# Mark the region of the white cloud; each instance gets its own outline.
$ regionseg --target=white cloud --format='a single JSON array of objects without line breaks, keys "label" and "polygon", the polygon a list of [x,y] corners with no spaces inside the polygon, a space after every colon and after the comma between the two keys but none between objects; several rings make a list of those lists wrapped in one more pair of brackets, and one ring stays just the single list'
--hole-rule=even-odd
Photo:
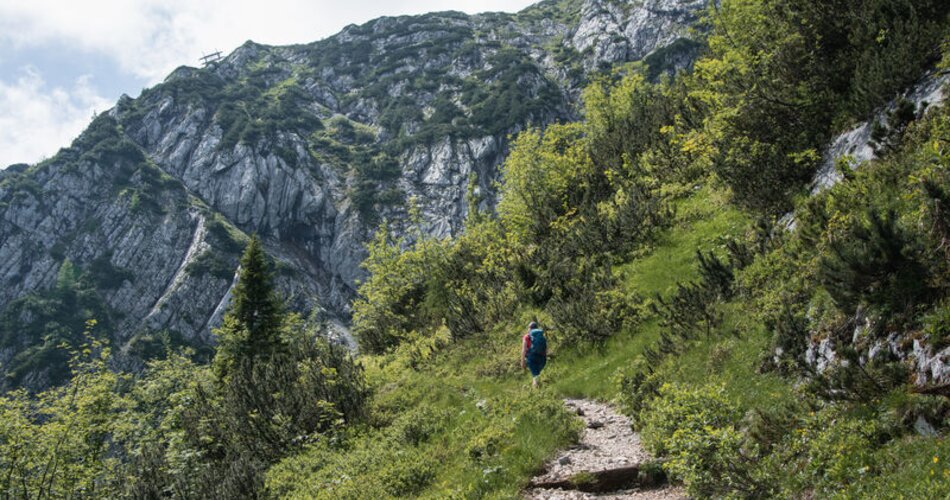
[{"label": "white cloud", "polygon": [[194,65],[202,54],[217,49],[227,52],[249,39],[270,44],[305,43],[329,36],[349,23],[361,23],[383,15],[415,14],[443,10],[459,10],[471,13],[494,10],[515,11],[534,2],[529,0],[350,0],[343,2],[332,0],[236,0],[228,2],[209,0],[0,0],[0,40],[18,48],[54,44],[60,44],[106,55],[112,58],[126,71],[155,83],[180,64]]},{"label": "white cloud", "polygon": [[[267,44],[307,43],[332,35],[348,24],[359,24],[384,15],[418,14],[433,11],[458,10],[470,13],[489,11],[517,11],[535,0],[319,0],[234,0],[227,2],[209,0],[0,0],[0,56],[61,48],[67,53],[84,52],[111,60],[123,75],[131,75],[150,84],[158,83],[178,65],[198,65],[200,55],[218,50],[228,53],[248,39]],[[88,123],[94,110],[104,111],[113,103],[96,93],[89,76],[80,77],[70,89],[47,85],[39,71],[31,67],[22,70],[22,74],[0,76],[0,168],[15,162],[34,162],[70,143]],[[54,61],[46,63],[42,70],[52,79],[69,81],[71,75],[59,73]]]},{"label": "white cloud", "polygon": [[35,68],[25,67],[17,80],[11,83],[0,81],[0,170],[10,164],[22,162],[32,163],[55,153],[60,147],[68,145],[89,123],[94,112],[103,112],[111,106],[110,101],[98,95],[91,84],[91,77],[87,75],[79,78],[71,88],[50,88]]}]

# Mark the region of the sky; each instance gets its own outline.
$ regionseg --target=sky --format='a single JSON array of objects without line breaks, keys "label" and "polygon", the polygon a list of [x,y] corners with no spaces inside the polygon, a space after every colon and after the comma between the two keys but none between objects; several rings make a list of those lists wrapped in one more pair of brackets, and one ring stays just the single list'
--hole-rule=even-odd
[{"label": "sky", "polygon": [[330,36],[350,24],[360,24],[376,17],[453,10],[474,13],[489,11],[515,12],[531,4],[533,0],[177,0],[0,0],[0,169],[15,163],[34,163],[51,156],[78,135],[96,113],[108,110],[123,93],[136,98],[142,90],[159,82],[178,65],[198,66],[200,56],[219,50],[227,54],[247,40],[274,45],[311,42]]}]

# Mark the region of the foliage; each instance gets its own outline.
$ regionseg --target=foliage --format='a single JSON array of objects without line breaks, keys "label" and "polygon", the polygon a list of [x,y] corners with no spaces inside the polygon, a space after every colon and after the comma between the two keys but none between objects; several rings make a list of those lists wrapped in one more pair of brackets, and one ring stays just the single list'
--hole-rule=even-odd
[{"label": "foliage", "polygon": [[[0,459],[4,464],[3,491],[13,498],[80,495],[92,497],[255,497],[262,493],[263,475],[269,465],[304,444],[332,438],[342,427],[362,419],[367,394],[362,372],[344,347],[324,341],[322,328],[283,313],[269,285],[259,241],[253,240],[245,255],[240,291],[220,333],[232,348],[217,355],[229,357],[227,364],[216,358],[215,368],[228,367],[218,376],[208,367],[193,364],[189,351],[150,361],[144,372],[135,377],[112,371],[110,351],[90,334],[96,320],[88,320],[83,344],[68,352],[70,378],[65,384],[34,396],[20,389],[0,397]],[[68,295],[78,276],[68,260],[61,271],[59,293]]]},{"label": "foliage", "polygon": [[[907,392],[904,366],[885,354],[870,361],[863,353],[887,331],[911,335],[924,326],[935,340],[944,336],[938,324],[945,292],[943,114],[935,109],[915,123],[895,123],[887,158],[865,166],[826,193],[802,202],[795,232],[785,233],[763,217],[758,223],[715,203],[716,184],[692,190],[713,172],[729,187],[737,205],[768,213],[787,206],[817,161],[817,151],[835,124],[855,108],[827,105],[852,92],[849,86],[829,86],[829,59],[855,53],[852,47],[821,46],[830,16],[798,2],[786,5],[731,1],[712,14],[712,53],[697,65],[697,73],[674,82],[647,83],[635,67],[588,88],[586,123],[525,130],[516,140],[506,166],[498,222],[511,253],[500,261],[516,300],[553,320],[560,341],[571,345],[545,373],[561,393],[615,396],[603,381],[613,376],[623,404],[655,451],[668,455],[667,468],[697,496],[793,496],[817,489],[830,495],[879,473],[878,447],[909,431],[918,415],[930,422],[942,419],[943,411],[925,404],[879,403],[880,394]],[[404,349],[392,351],[410,371],[459,370],[449,361],[467,351],[464,340],[426,350],[426,356],[408,356],[439,324],[445,304],[427,300],[427,276],[438,275],[452,243],[430,247],[425,259],[418,241],[406,246],[416,263],[387,277],[402,285],[412,320],[401,325]],[[453,445],[477,458],[505,455],[505,425],[499,425]],[[840,362],[819,373],[803,359],[810,346],[822,338],[829,338]],[[638,321],[597,327],[627,306],[637,312]],[[476,372],[503,379],[512,374],[500,360]],[[617,237],[610,225],[619,220],[638,233]],[[387,263],[401,262],[400,244],[389,243]],[[496,347],[489,342],[475,352],[494,357]],[[595,299],[603,293],[618,299],[601,307]],[[575,340],[601,330],[594,345]],[[738,21],[758,29],[727,30]],[[654,308],[636,307],[641,293]],[[760,368],[783,367],[782,374],[760,372]],[[376,302],[390,300],[380,286]],[[409,318],[397,312],[391,318],[396,324]],[[633,260],[619,272],[611,264]],[[883,89],[896,80],[872,81]],[[841,9],[868,9],[871,2]],[[617,278],[624,278],[627,292],[621,292]],[[394,268],[379,261],[379,273]]]},{"label": "foliage", "polygon": [[[691,73],[653,81],[660,64],[624,67],[595,81],[584,93],[584,122],[523,129],[504,164],[498,215],[479,211],[472,187],[465,233],[440,241],[424,233],[418,208],[411,201],[409,226],[384,223],[371,243],[353,323],[364,353],[358,365],[342,347],[314,339],[319,328],[281,310],[259,240],[250,241],[213,367],[197,366],[185,354],[152,361],[135,381],[105,371],[105,356],[62,388],[34,397],[18,391],[0,399],[0,446],[18,481],[5,483],[10,497],[39,488],[66,494],[151,497],[484,497],[516,495],[544,460],[577,437],[578,423],[561,405],[561,396],[617,398],[669,473],[697,497],[946,495],[943,439],[909,434],[946,432],[949,411],[944,398],[912,393],[909,366],[898,358],[914,343],[937,349],[945,345],[950,263],[948,109],[915,110],[900,102],[873,136],[882,158],[848,171],[841,183],[814,197],[800,196],[831,133],[879,106],[920,73],[947,22],[945,1],[763,2],[732,0],[715,4],[708,13],[709,49]],[[366,94],[342,96],[343,108],[379,104],[379,131],[339,117],[320,124],[301,105],[297,79],[262,63],[248,71],[246,95],[220,89],[209,71],[181,71],[168,87],[180,102],[213,104],[227,144],[267,145],[271,118],[308,139],[311,155],[347,172],[351,202],[366,217],[395,199],[396,153],[379,146],[384,137],[395,137],[400,148],[435,139],[514,131],[531,122],[545,124],[564,101],[536,64],[496,41],[487,52],[447,13],[429,17],[392,19],[387,29],[347,28],[352,37],[315,43],[309,55],[319,64],[338,64],[340,78],[375,82]],[[122,183],[165,182],[135,148],[126,148],[115,125],[102,118],[84,138],[88,161],[115,160]],[[539,321],[552,333],[544,390],[531,391],[517,366],[518,340],[527,321]],[[419,54],[446,59],[490,57],[484,73],[463,79],[434,67],[418,70],[398,98],[389,94]],[[546,14],[574,19],[579,13],[566,3],[551,1],[507,19],[538,24]],[[437,41],[403,41],[385,52],[377,49],[380,37],[441,28]],[[232,253],[242,245],[223,222],[208,228]],[[95,265],[103,287],[116,286],[122,274],[102,261]],[[2,179],[27,194],[43,192],[16,173]],[[794,230],[777,226],[773,217],[796,205]],[[67,472],[52,478],[34,447]],[[814,357],[821,342],[835,357],[819,368]],[[64,289],[80,290],[78,273],[67,270]],[[558,53],[556,63],[570,69],[578,54]],[[37,301],[39,311],[60,311],[60,304]],[[62,431],[73,418],[77,435]]]},{"label": "foliage", "polygon": [[620,290],[611,270],[599,263],[579,259],[574,268],[558,278],[558,283],[545,307],[555,325],[562,331],[561,339],[568,341],[602,341],[617,333],[634,325],[637,319],[637,311],[634,305],[639,302],[638,298],[627,294]]},{"label": "foliage", "polygon": [[887,112],[885,122],[875,121],[872,126],[870,145],[874,147],[875,153],[879,158],[897,149],[908,125],[919,117],[914,103],[901,97],[896,103],[894,109]]},{"label": "foliage", "polygon": [[[710,55],[696,63],[696,84],[691,94],[710,110],[703,126],[716,145],[714,170],[732,189],[739,204],[768,212],[788,208],[791,194],[808,179],[819,158],[817,150],[829,135],[832,123],[862,116],[885,101],[893,92],[917,77],[930,58],[947,14],[946,5],[936,2],[862,0],[858,2],[832,2],[821,5],[806,1],[778,2],[733,1],[714,8],[710,16],[713,32],[709,39]],[[896,71],[884,71],[883,61],[899,61]]]},{"label": "foliage", "polygon": [[948,440],[908,436],[878,448],[874,452],[874,468],[880,470],[880,474],[867,475],[851,483],[836,496],[842,498],[866,498],[885,495],[894,492],[900,492],[910,498],[942,498],[950,494],[950,469],[946,464],[948,453]]},{"label": "foliage", "polygon": [[435,249],[435,245],[423,246],[417,252],[400,252],[402,242],[393,238],[385,222],[377,231],[373,241],[367,245],[368,255],[362,265],[370,274],[370,280],[360,287],[362,296],[354,305],[354,331],[362,348],[374,352],[383,351],[409,335],[410,327],[418,310],[417,305],[421,302],[425,277],[423,264],[430,257],[424,253]]},{"label": "foliage", "polygon": [[[222,103],[215,113],[215,117],[222,130],[222,138],[217,148],[224,150],[232,149],[238,144],[256,145],[263,138],[275,140],[277,131],[296,132],[305,135],[322,128],[322,122],[305,105],[308,100],[308,94],[291,79],[270,88],[262,88],[256,85],[232,85],[224,88],[219,96],[214,97]],[[291,166],[295,166],[295,157],[291,162]]]},{"label": "foliage", "polygon": [[656,81],[663,75],[673,75],[685,65],[691,65],[705,47],[701,43],[689,38],[678,38],[669,45],[656,49],[644,58],[643,62],[648,67],[647,78],[652,81]]},{"label": "foliage", "polygon": [[680,386],[667,384],[660,387],[657,397],[640,418],[643,424],[642,433],[644,443],[655,453],[661,456],[669,455],[669,460],[662,465],[670,474],[683,480],[690,494],[700,497],[716,497],[739,492],[752,497],[762,488],[751,477],[749,460],[744,455],[742,450],[743,438],[735,425],[740,417],[735,405],[726,398],[722,387],[709,386],[692,389]]},{"label": "foliage", "polygon": [[623,368],[615,377],[615,383],[618,393],[618,401],[624,413],[630,416],[633,421],[633,427],[639,430],[642,426],[641,417],[651,400],[656,397],[660,387],[660,381],[655,372],[644,358],[640,356],[633,361],[629,366]]},{"label": "foliage", "polygon": [[[370,279],[360,287],[361,298],[354,304],[354,330],[363,348],[376,352],[381,352],[417,335],[423,335],[444,325],[455,339],[484,331],[490,325],[502,319],[516,299],[516,292],[512,287],[513,276],[509,263],[513,258],[513,245],[496,221],[472,219],[468,230],[455,240],[437,241],[416,230],[415,241],[406,248],[405,238],[395,239],[385,223],[378,229],[373,241],[368,245],[369,254],[363,265],[370,273]],[[422,222],[416,217],[417,226]]]},{"label": "foliage", "polygon": [[[182,455],[195,454],[201,458],[195,469],[176,480],[188,482],[190,488],[204,495],[238,497],[256,494],[263,486],[263,475],[269,465],[300,446],[332,435],[346,423],[359,419],[365,394],[360,370],[353,365],[345,348],[314,338],[314,331],[299,319],[288,318],[282,328],[284,346],[264,363],[236,363],[226,380],[214,379],[211,385],[198,386],[191,395],[195,403],[172,421],[182,435]],[[155,489],[168,486],[141,484],[138,488]],[[163,469],[175,465],[169,462]]]},{"label": "foliage", "polygon": [[836,487],[859,479],[861,474],[866,472],[872,463],[873,452],[882,439],[880,425],[873,421],[849,418],[831,418],[828,412],[815,414],[815,423],[806,421],[806,425],[798,432],[800,436],[797,445],[804,447],[803,451],[808,457],[805,473],[811,477],[806,483],[820,486],[830,484]]},{"label": "foliage", "polygon": [[[579,424],[554,395],[530,391],[510,376],[495,377],[491,384],[481,384],[477,366],[489,361],[484,357],[470,355],[481,352],[487,338],[461,338],[456,345],[463,350],[443,351],[438,357],[448,356],[446,363],[430,361],[414,369],[403,369],[398,355],[366,356],[368,379],[376,386],[371,421],[377,422],[373,429],[351,428],[340,444],[314,443],[301,453],[282,461],[268,473],[268,488],[277,496],[292,498],[360,498],[369,493],[383,496],[404,495],[424,497],[493,496],[515,494],[522,485],[523,479],[558,447],[575,439],[580,429]],[[487,334],[490,338],[510,343],[510,335],[499,336],[497,331]]]},{"label": "foliage", "polygon": [[499,213],[507,229],[520,240],[527,242],[541,241],[548,233],[557,219],[567,214],[570,207],[569,200],[576,183],[580,181],[583,150],[577,146],[582,132],[578,124],[572,124],[547,128],[543,134],[537,130],[528,130],[519,135],[506,164],[504,183],[506,192],[499,206]]},{"label": "foliage", "polygon": [[927,284],[928,270],[913,248],[909,248],[913,243],[912,236],[904,232],[896,220],[896,213],[890,211],[884,214],[869,213],[866,226],[860,222],[843,229],[841,238],[830,242],[830,251],[820,260],[818,278],[838,306],[846,312],[853,312],[858,304],[864,303],[897,317],[914,304],[927,300],[934,292]]},{"label": "foliage", "polygon": [[537,123],[549,122],[552,114],[566,106],[565,99],[555,84],[548,79],[541,70],[528,56],[517,50],[507,48],[498,51],[488,59],[487,69],[475,75],[474,82],[492,82],[488,85],[472,85],[463,88],[461,99],[464,104],[472,109],[470,122],[481,135],[495,135],[504,133],[517,126],[532,122]]},{"label": "foliage", "polygon": [[227,379],[236,365],[247,364],[252,369],[258,360],[266,363],[283,347],[279,332],[282,319],[281,304],[273,287],[270,266],[265,256],[260,239],[256,235],[251,238],[240,261],[240,278],[232,294],[232,299],[223,326],[218,333],[220,343],[214,364],[216,373],[221,379]]},{"label": "foliage", "polygon": [[206,275],[210,275],[216,278],[228,280],[232,278],[235,270],[229,262],[221,257],[213,250],[209,249],[202,252],[187,264],[185,270],[190,274],[198,276]]},{"label": "foliage", "polygon": [[184,190],[180,182],[167,175],[148,158],[139,146],[126,136],[120,123],[110,115],[104,114],[96,117],[90,125],[70,147],[60,151],[54,160],[65,163],[64,171],[87,168],[90,163],[109,172],[112,192],[127,201],[129,208],[135,213],[158,214],[164,213],[164,205],[169,202],[162,196],[180,200]]},{"label": "foliage", "polygon": [[74,376],[67,385],[49,390],[33,398],[21,389],[0,397],[0,463],[4,472],[0,481],[0,490],[4,496],[15,498],[37,498],[79,495],[91,497],[110,497],[122,490],[119,475],[121,460],[110,451],[109,438],[127,432],[128,421],[117,418],[127,407],[128,401],[116,392],[124,378],[108,369],[109,349],[91,337],[96,321],[89,320],[84,331],[85,344],[70,353],[70,371]]},{"label": "foliage", "polygon": [[37,390],[53,385],[59,385],[70,379],[69,354],[63,345],[75,350],[83,341],[81,334],[87,321],[97,318],[101,321],[100,328],[109,328],[110,309],[93,286],[94,280],[79,270],[71,261],[65,260],[59,268],[56,284],[48,291],[27,295],[8,304],[0,318],[0,346],[8,348],[15,347],[18,352],[3,368],[5,379],[2,385],[6,387],[26,387]]},{"label": "foliage", "polygon": [[466,448],[467,453],[472,460],[478,462],[488,461],[498,455],[501,451],[503,446],[511,440],[510,433],[500,429],[490,428],[473,437]]}]

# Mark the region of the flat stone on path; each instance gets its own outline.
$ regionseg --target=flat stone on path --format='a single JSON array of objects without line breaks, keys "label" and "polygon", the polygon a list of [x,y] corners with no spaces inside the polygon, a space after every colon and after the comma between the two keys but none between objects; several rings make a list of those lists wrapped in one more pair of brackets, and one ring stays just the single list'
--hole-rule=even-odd
[{"label": "flat stone on path", "polygon": [[[586,424],[578,444],[561,452],[545,466],[544,473],[532,479],[532,484],[537,484],[562,482],[581,472],[608,474],[620,468],[632,470],[641,465],[651,463],[652,458],[641,445],[639,435],[632,430],[630,420],[608,404],[584,399],[565,399],[565,405],[583,419]],[[524,498],[530,500],[621,499],[686,499],[685,491],[678,487],[664,486],[651,489],[626,489],[604,493],[595,493],[556,488],[530,488],[525,491]]]}]

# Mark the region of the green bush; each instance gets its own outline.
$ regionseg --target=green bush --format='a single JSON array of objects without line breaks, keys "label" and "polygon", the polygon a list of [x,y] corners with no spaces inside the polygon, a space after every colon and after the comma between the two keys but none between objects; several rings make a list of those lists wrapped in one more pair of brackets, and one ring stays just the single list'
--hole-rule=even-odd
[{"label": "green bush", "polygon": [[950,456],[950,440],[926,438],[917,436],[908,436],[883,446],[875,453],[877,474],[867,475],[848,485],[835,496],[839,498],[882,498],[898,496],[905,498],[934,499],[950,497],[950,469],[947,465],[947,461]]},{"label": "green bush", "polygon": [[408,445],[417,446],[429,440],[429,438],[443,430],[446,423],[447,415],[443,412],[425,406],[412,410],[407,410],[392,424],[391,433],[400,441]]},{"label": "green bush", "polygon": [[778,213],[791,207],[791,198],[810,178],[820,158],[819,151],[831,133],[856,119],[860,119],[917,78],[929,64],[946,27],[948,7],[945,1],[865,0],[824,4],[799,0],[779,3],[739,1],[724,2],[711,17],[710,54],[696,63],[696,75],[701,83],[695,96],[710,106],[705,125],[717,148],[713,169],[732,189],[738,204],[769,213]]},{"label": "green bush", "polygon": [[708,386],[693,388],[665,383],[641,414],[643,443],[656,454],[668,457],[663,466],[666,471],[684,482],[690,494],[698,497],[755,496],[763,488],[753,477],[752,464],[743,451],[744,436],[736,427],[740,417],[737,407],[727,399],[722,386]]},{"label": "green bush", "polygon": [[646,359],[641,356],[635,359],[632,364],[616,374],[614,379],[618,392],[618,401],[624,413],[632,418],[634,428],[640,428],[642,424],[641,417],[644,413],[648,403],[653,400],[656,396],[661,384],[659,375],[652,370]]},{"label": "green bush", "polygon": [[508,445],[512,436],[510,431],[489,427],[471,438],[466,448],[466,452],[470,459],[477,462],[481,462],[489,460],[499,454],[504,446]]},{"label": "green bush", "polygon": [[109,370],[109,348],[90,336],[95,320],[87,322],[84,343],[68,354],[72,379],[63,386],[49,389],[34,398],[22,389],[0,395],[0,467],[4,472],[0,477],[0,496],[11,498],[67,497],[79,495],[95,498],[120,497],[123,490],[123,464],[114,451],[120,449],[124,434],[133,422],[126,411],[130,402],[120,391],[120,387],[128,382],[126,378]]},{"label": "green bush", "polygon": [[545,309],[551,316],[554,323],[562,332],[560,339],[565,342],[571,343],[583,341],[602,341],[620,332],[631,328],[636,324],[638,310],[633,306],[640,301],[634,296],[630,296],[621,289],[611,271],[588,261],[582,260],[573,265],[569,276],[559,276],[552,285],[553,296],[548,302]]},{"label": "green bush", "polygon": [[922,317],[922,324],[923,330],[928,336],[928,340],[936,350],[941,350],[950,344],[950,300],[945,299],[944,301],[927,314]]},{"label": "green bush", "polygon": [[868,472],[873,460],[873,453],[879,444],[880,430],[876,422],[871,420],[855,420],[844,418],[838,418],[819,428],[809,428],[805,437],[809,462],[807,470],[818,483],[841,485],[857,480]]},{"label": "green bush", "polygon": [[112,323],[112,310],[93,286],[96,280],[82,272],[67,259],[60,266],[55,285],[49,289],[31,293],[10,302],[0,312],[0,348],[13,348],[18,352],[1,367],[0,389],[22,386],[36,391],[68,382],[71,376],[70,357],[68,349],[78,347],[84,340],[81,335],[88,321],[97,321],[99,326],[95,332],[108,331]]},{"label": "green bush", "polygon": [[213,250],[209,249],[201,253],[189,262],[185,268],[186,272],[194,276],[199,277],[206,275],[210,275],[216,278],[221,279],[230,280],[233,276],[236,266],[236,262],[230,262],[219,255]]},{"label": "green bush", "polygon": [[391,461],[383,467],[379,474],[379,480],[388,494],[394,497],[406,497],[413,496],[427,486],[435,478],[436,460],[431,454],[416,450],[397,452]]},{"label": "green bush", "polygon": [[774,457],[791,477],[794,491],[811,486],[824,493],[834,492],[850,484],[861,481],[874,473],[875,453],[886,437],[886,430],[878,420],[849,414],[834,405],[806,414],[787,437],[785,448]]}]

